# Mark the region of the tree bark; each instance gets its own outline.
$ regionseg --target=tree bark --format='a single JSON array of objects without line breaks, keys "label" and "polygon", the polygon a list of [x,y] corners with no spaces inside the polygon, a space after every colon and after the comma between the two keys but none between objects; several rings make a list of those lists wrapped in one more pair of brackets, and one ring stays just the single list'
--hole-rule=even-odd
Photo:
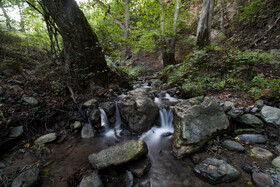
[{"label": "tree bark", "polygon": [[2,11],[6,20],[6,24],[7,30],[12,30],[11,22],[10,18],[7,13],[4,7],[3,8],[3,4],[4,3],[0,2],[1,8]]},{"label": "tree bark", "polygon": [[63,39],[64,47],[66,55],[66,60],[69,67],[69,71],[75,82],[82,86],[87,86],[89,82],[93,80],[97,85],[103,85],[109,82],[109,69],[107,65],[96,35],[93,31],[86,19],[83,13],[79,8],[75,0],[42,0],[43,4],[47,9],[54,21],[57,25],[59,29]]},{"label": "tree bark", "polygon": [[225,4],[224,0],[220,0],[221,14],[221,21],[220,25],[221,31],[222,31],[225,36],[226,34],[226,32],[224,24],[225,26]]},{"label": "tree bark", "polygon": [[129,35],[129,24],[130,16],[129,12],[130,6],[129,7],[130,0],[124,0],[125,4],[125,18],[124,33],[124,37],[125,43],[123,49],[121,60],[122,61],[122,65],[125,66],[126,56],[127,58],[128,47],[127,42]]},{"label": "tree bark", "polygon": [[203,6],[200,17],[197,30],[197,37],[196,35],[197,43],[197,47],[201,49],[202,48],[208,45],[210,45],[211,41],[210,40],[211,27],[211,23],[214,6],[214,0],[203,0]]}]

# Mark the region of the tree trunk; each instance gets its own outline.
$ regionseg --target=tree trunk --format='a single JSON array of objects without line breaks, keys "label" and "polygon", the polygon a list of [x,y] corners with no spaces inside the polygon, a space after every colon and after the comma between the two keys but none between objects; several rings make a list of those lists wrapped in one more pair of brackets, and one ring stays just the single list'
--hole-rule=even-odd
[{"label": "tree trunk", "polygon": [[226,32],[225,28],[224,24],[225,26],[225,4],[224,0],[220,0],[221,14],[221,21],[220,26],[221,30],[226,37]]},{"label": "tree trunk", "polygon": [[69,65],[69,71],[74,79],[76,83],[82,86],[88,86],[88,83],[93,80],[95,84],[103,85],[109,82],[109,69],[107,65],[96,35],[93,31],[86,19],[83,13],[79,8],[75,0],[42,0],[43,4],[48,10],[55,23],[56,23],[61,33],[63,40],[66,57],[67,64]]},{"label": "tree trunk", "polygon": [[21,4],[21,2],[18,2],[17,7],[18,5],[20,17],[20,21],[21,31],[24,32],[25,32],[25,25],[23,16],[23,12]]},{"label": "tree trunk", "polygon": [[127,42],[129,35],[129,19],[130,21],[129,8],[130,10],[129,2],[130,4],[129,0],[124,0],[125,4],[126,4],[125,7],[125,18],[124,33],[124,37],[125,43],[123,47],[122,58],[121,56],[122,65],[125,66],[125,63],[127,55],[128,49],[127,44],[128,40]]},{"label": "tree trunk", "polygon": [[212,17],[214,5],[214,0],[203,0],[203,6],[200,17],[197,30],[197,37],[196,35],[197,43],[197,47],[201,49],[202,48],[208,45],[210,45],[211,41],[210,43],[211,24]]},{"label": "tree trunk", "polygon": [[10,18],[7,13],[5,9],[6,8],[4,8],[2,3],[0,3],[1,5],[1,9],[3,13],[6,20],[6,24],[7,30],[12,30],[11,22]]},{"label": "tree trunk", "polygon": [[170,45],[170,49],[168,54],[169,60],[169,64],[176,64],[175,57],[175,51],[176,41],[177,29],[177,25],[179,13],[180,4],[180,0],[177,0],[174,14],[173,25],[173,33]]}]

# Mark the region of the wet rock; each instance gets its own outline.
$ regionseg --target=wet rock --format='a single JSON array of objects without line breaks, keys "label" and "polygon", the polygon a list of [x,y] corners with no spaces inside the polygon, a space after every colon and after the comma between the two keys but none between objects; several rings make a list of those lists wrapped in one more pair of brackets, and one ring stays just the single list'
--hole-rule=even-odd
[{"label": "wet rock", "polygon": [[1,86],[0,89],[0,97],[4,92],[4,90]]},{"label": "wet rock", "polygon": [[262,100],[259,100],[255,101],[254,105],[258,108],[261,109],[264,105],[264,101]]},{"label": "wet rock", "polygon": [[275,145],[275,150],[278,155],[280,155],[280,144],[276,146]]},{"label": "wet rock", "polygon": [[266,143],[267,139],[268,138],[264,135],[258,134],[241,134],[243,135],[239,135],[235,138],[242,141],[247,142],[250,144],[259,144]]},{"label": "wet rock", "polygon": [[96,131],[95,131],[90,123],[85,123],[81,131],[81,137],[87,139],[87,138],[91,138],[95,136],[96,135]]},{"label": "wet rock", "polygon": [[95,99],[91,99],[87,101],[83,104],[84,107],[89,108],[96,108],[97,106],[97,100]]},{"label": "wet rock", "polygon": [[37,99],[33,97],[24,97],[23,100],[24,101],[30,105],[31,106],[37,106],[39,103]]},{"label": "wet rock", "polygon": [[245,172],[249,173],[258,172],[260,171],[256,168],[248,164],[244,164],[246,165],[242,166],[242,168]]},{"label": "wet rock", "polygon": [[254,172],[253,171],[252,178],[253,184],[257,187],[273,187],[274,185],[274,183],[270,176],[267,174],[259,172],[260,173]]},{"label": "wet rock", "polygon": [[124,176],[124,186],[127,187],[132,187],[133,185],[133,175],[130,171],[126,171],[125,175]]},{"label": "wet rock", "polygon": [[22,135],[24,131],[23,126],[17,126],[19,127],[15,127],[11,128],[9,135],[10,138],[16,138]]},{"label": "wet rock", "polygon": [[228,119],[223,110],[218,103],[208,97],[197,97],[179,103],[175,105],[174,110],[174,118],[173,122],[174,126],[174,132],[172,140],[172,146],[174,155],[178,158],[181,158],[194,152],[198,150],[209,140],[215,135],[220,133],[229,127],[229,123]]},{"label": "wet rock", "polygon": [[78,129],[82,127],[82,123],[80,121],[76,121],[70,125],[71,130]]},{"label": "wet rock", "polygon": [[106,113],[107,116],[109,117],[113,116],[116,110],[116,103],[114,102],[103,102],[105,103],[101,103],[100,106]]},{"label": "wet rock", "polygon": [[259,147],[254,147],[254,148],[250,150],[250,155],[257,158],[262,159],[268,159],[272,157],[273,155],[271,152],[263,148]]},{"label": "wet rock", "polygon": [[2,162],[0,162],[0,169],[6,168],[6,165]]},{"label": "wet rock", "polygon": [[270,123],[276,125],[280,125],[280,109],[273,107],[272,107],[265,105],[262,109],[260,113],[261,113],[261,117],[265,122]]},{"label": "wet rock", "polygon": [[53,141],[57,138],[57,134],[55,133],[50,133],[45,135],[44,135],[36,139],[34,143],[37,144],[43,144],[48,143]]},{"label": "wet rock", "polygon": [[242,124],[254,127],[263,127],[263,121],[258,118],[255,116],[251,114],[245,114],[237,118],[237,122]]},{"label": "wet rock", "polygon": [[225,101],[224,105],[223,106],[224,111],[228,111],[234,107],[235,106],[234,102],[229,101]]},{"label": "wet rock", "polygon": [[22,187],[22,186],[26,187],[34,185],[37,181],[39,176],[39,168],[35,166],[33,166],[27,170],[23,172],[18,176],[14,179],[11,186],[14,187]]},{"label": "wet rock", "polygon": [[249,111],[253,114],[255,114],[258,110],[258,108],[256,107],[253,108]]},{"label": "wet rock", "polygon": [[127,130],[122,130],[120,133],[121,136],[130,136],[131,134],[131,132]]},{"label": "wet rock", "polygon": [[215,184],[226,182],[230,182],[236,180],[238,177],[239,176],[239,172],[232,166],[228,164],[223,160],[219,160],[215,158],[207,158],[199,164],[195,166],[194,170],[196,174],[197,174],[205,179],[209,182]]},{"label": "wet rock", "polygon": [[166,90],[168,94],[171,94],[169,95],[174,96],[176,94],[177,90],[177,88],[175,87],[173,88],[171,88]]},{"label": "wet rock", "polygon": [[93,109],[90,113],[90,120],[92,124],[96,124],[100,122],[101,118],[101,117],[100,113],[98,109]]},{"label": "wet rock", "polygon": [[279,156],[275,158],[274,158],[272,162],[272,165],[277,168],[280,168],[280,156]]},{"label": "wet rock", "polygon": [[89,175],[84,177],[83,178],[81,182],[80,181],[79,187],[103,187],[103,184],[98,174],[94,172]]},{"label": "wet rock", "polygon": [[166,132],[162,134],[161,137],[165,137],[172,136],[173,133],[171,132]]},{"label": "wet rock", "polygon": [[149,89],[145,88],[137,88],[133,90],[128,92],[127,94],[131,96],[147,96],[148,94]]},{"label": "wet rock", "polygon": [[150,98],[141,96],[133,97],[135,96],[125,96],[119,103],[119,109],[122,116],[128,125],[128,129],[132,132],[136,133],[141,134],[146,131],[152,127],[159,114],[159,110],[157,106]]},{"label": "wet rock", "polygon": [[91,164],[97,169],[103,169],[112,166],[120,165],[128,162],[129,161],[138,159],[143,156],[144,156],[148,153],[148,149],[146,144],[144,141],[140,140],[131,140],[121,144],[119,144],[108,148],[101,151],[100,152],[91,154],[88,158]]},{"label": "wet rock", "polygon": [[155,88],[161,87],[160,86],[164,83],[159,79],[153,79],[152,82],[151,86]]},{"label": "wet rock", "polygon": [[133,161],[133,163],[129,163],[127,169],[127,170],[131,171],[134,176],[139,177],[143,176],[144,174],[148,172],[151,166],[151,163],[149,158],[148,157],[144,157],[136,161]]},{"label": "wet rock", "polygon": [[222,142],[222,145],[228,149],[228,150],[240,152],[244,151],[245,149],[242,145],[236,142],[230,140],[226,140]]},{"label": "wet rock", "polygon": [[232,118],[236,118],[240,116],[244,113],[243,108],[232,108],[232,110],[231,108],[229,112],[227,112],[227,115],[231,117]]}]

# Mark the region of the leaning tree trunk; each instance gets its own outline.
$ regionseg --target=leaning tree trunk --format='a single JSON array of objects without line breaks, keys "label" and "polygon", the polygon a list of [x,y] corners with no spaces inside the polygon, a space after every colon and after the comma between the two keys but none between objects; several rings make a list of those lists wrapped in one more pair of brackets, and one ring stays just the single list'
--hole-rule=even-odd
[{"label": "leaning tree trunk", "polygon": [[69,67],[69,72],[71,73],[71,77],[74,78],[75,82],[78,83],[84,87],[88,85],[89,82],[93,80],[95,84],[103,85],[108,83],[111,80],[108,80],[111,73],[108,73],[109,69],[107,66],[105,58],[103,54],[96,35],[93,31],[85,17],[83,13],[79,8],[75,0],[42,0],[43,4],[48,10],[51,16],[58,27],[62,36],[66,55],[66,60]]},{"label": "leaning tree trunk", "polygon": [[12,30],[11,22],[10,18],[6,12],[6,11],[1,2],[0,1],[1,7],[1,9],[3,13],[6,20],[6,24],[7,30]]},{"label": "leaning tree trunk", "polygon": [[122,66],[125,66],[125,62],[127,57],[128,49],[128,43],[127,45],[129,34],[129,26],[130,16],[129,12],[130,6],[129,7],[130,3],[130,0],[124,0],[125,4],[125,18],[124,33],[123,37],[125,41],[125,43],[122,51],[121,60]]},{"label": "leaning tree trunk", "polygon": [[212,16],[213,12],[214,4],[214,0],[203,0],[203,6],[200,17],[197,29],[197,35],[196,37],[198,49],[199,47],[200,49],[208,45],[210,45],[210,41],[211,25]]}]

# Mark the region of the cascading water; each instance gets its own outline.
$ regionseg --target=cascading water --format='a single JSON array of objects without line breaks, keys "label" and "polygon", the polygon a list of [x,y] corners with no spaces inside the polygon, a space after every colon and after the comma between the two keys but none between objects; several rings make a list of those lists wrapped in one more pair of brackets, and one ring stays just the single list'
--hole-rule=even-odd
[{"label": "cascading water", "polygon": [[116,103],[116,108],[115,115],[116,123],[115,121],[114,127],[116,130],[120,130],[120,128],[122,123],[120,114],[117,102]]},{"label": "cascading water", "polygon": [[160,121],[160,127],[154,127],[152,128],[141,136],[140,139],[145,140],[148,142],[155,143],[153,142],[158,142],[162,136],[163,135],[166,133],[172,133],[174,132],[174,128],[172,123],[173,119],[173,116],[171,108],[167,107],[163,107],[158,103],[160,103],[160,99],[159,101],[158,98],[155,98],[157,104],[159,104]]},{"label": "cascading water", "polygon": [[101,114],[101,126],[104,126],[105,130],[105,134],[106,133],[110,131],[109,123],[106,113],[103,109],[99,107],[99,110]]}]

